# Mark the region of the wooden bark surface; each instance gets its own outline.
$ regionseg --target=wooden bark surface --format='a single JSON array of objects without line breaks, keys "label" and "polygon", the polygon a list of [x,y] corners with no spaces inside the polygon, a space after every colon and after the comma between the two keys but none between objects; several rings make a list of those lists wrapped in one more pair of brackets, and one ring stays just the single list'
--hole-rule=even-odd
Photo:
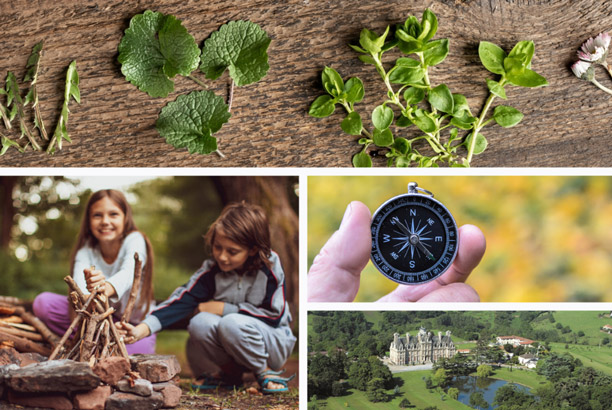
[{"label": "wooden bark surface", "polygon": [[[357,44],[360,30],[365,27],[381,32],[386,25],[403,22],[410,13],[419,17],[425,7],[430,6],[439,18],[438,38],[450,38],[450,54],[442,64],[432,69],[432,83],[446,83],[453,92],[465,94],[474,112],[479,112],[487,95],[484,77],[495,78],[480,65],[477,53],[478,41],[489,40],[508,50],[519,40],[533,39],[537,47],[532,67],[547,78],[551,86],[538,89],[508,88],[508,104],[519,108],[526,116],[519,126],[507,130],[493,124],[484,129],[490,147],[473,161],[473,166],[611,166],[612,146],[609,141],[612,112],[610,96],[572,74],[570,66],[582,41],[612,27],[612,2],[593,1],[466,0],[420,1],[285,0],[205,1],[118,1],[17,0],[0,2],[0,78],[10,69],[21,80],[32,45],[44,38],[45,44],[39,79],[39,95],[47,129],[53,132],[61,106],[65,71],[71,60],[76,59],[81,81],[82,105],[72,103],[68,127],[73,143],[64,143],[64,149],[53,156],[30,151],[24,155],[12,150],[0,158],[2,167],[260,167],[350,167],[351,156],[360,150],[355,137],[344,134],[339,126],[343,116],[339,110],[327,119],[310,118],[307,113],[310,103],[323,92],[319,74],[326,64],[335,67],[344,77],[361,76],[366,88],[366,98],[361,105],[362,117],[380,103],[381,84],[371,66],[363,65],[347,44]],[[155,130],[156,115],[167,102],[200,87],[187,78],[177,78],[174,91],[166,98],[152,98],[125,81],[117,61],[117,47],[131,17],[148,9],[175,14],[199,43],[229,20],[248,19],[261,25],[273,39],[269,49],[270,71],[262,81],[235,90],[231,120],[217,133],[219,148],[228,157],[189,155],[185,149],[173,149]],[[225,73],[219,80],[207,84],[219,95],[227,96],[228,77]],[[596,72],[599,80],[612,89],[610,78],[603,70]],[[413,129],[406,135],[415,137]]]}]

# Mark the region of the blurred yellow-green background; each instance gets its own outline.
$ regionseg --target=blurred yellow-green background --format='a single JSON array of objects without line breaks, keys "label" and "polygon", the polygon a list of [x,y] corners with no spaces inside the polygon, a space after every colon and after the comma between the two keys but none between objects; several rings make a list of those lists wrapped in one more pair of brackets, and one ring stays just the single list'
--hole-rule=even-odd
[{"label": "blurred yellow-green background", "polygon": [[[467,282],[476,289],[484,302],[527,302],[612,301],[612,177],[600,176],[429,176],[407,177],[381,176],[310,176],[308,180],[308,250],[309,266],[320,249],[339,225],[347,205],[353,200],[364,202],[373,213],[386,199],[407,192],[407,182],[416,181],[420,187],[431,191],[453,214],[458,225],[475,224],[484,232],[487,242],[487,250],[483,259]],[[365,302],[373,301],[394,289],[397,284],[383,277],[369,262],[362,275],[362,282],[356,301]]]}]

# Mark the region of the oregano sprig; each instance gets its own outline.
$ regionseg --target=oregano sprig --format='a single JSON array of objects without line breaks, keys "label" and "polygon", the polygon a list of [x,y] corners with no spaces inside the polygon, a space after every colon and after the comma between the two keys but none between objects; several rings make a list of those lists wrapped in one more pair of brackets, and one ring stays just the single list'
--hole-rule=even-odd
[{"label": "oregano sprig", "polygon": [[[6,96],[6,106],[0,100],[0,115],[8,132],[13,129],[12,123],[13,119],[18,118],[20,134],[19,139],[14,139],[10,136],[0,132],[0,156],[5,154],[10,148],[14,148],[20,152],[24,152],[29,145],[35,150],[40,151],[44,150],[49,154],[55,153],[56,146],[61,150],[61,139],[70,140],[67,129],[68,110],[66,96],[54,135],[50,142],[44,123],[41,111],[37,85],[42,55],[43,41],[35,44],[27,61],[23,83],[29,83],[28,91],[23,99],[17,78],[10,70],[7,74],[5,87],[0,89],[0,96]],[[77,102],[81,99],[78,87],[78,75],[76,71],[76,62],[72,61],[68,69],[66,84],[66,95],[71,95]],[[32,113],[25,111],[28,105],[32,107],[33,113],[33,126],[39,130],[41,143],[37,142],[37,137],[28,124],[32,117]],[[25,135],[28,141],[25,145],[18,142]]]},{"label": "oregano sprig", "polygon": [[37,87],[38,74],[43,45],[43,40],[34,46],[31,54],[27,62],[26,69],[26,73],[23,80],[25,82],[30,82],[30,88],[25,98],[24,103],[26,105],[31,103],[34,110],[34,126],[39,129],[42,138],[47,141],[49,140],[44,124],[40,108]]},{"label": "oregano sprig", "polygon": [[[367,149],[373,145],[386,151],[387,165],[433,167],[442,163],[451,166],[469,166],[473,156],[483,152],[487,145],[487,141],[480,131],[493,120],[503,127],[511,127],[519,123],[523,116],[517,109],[507,106],[495,107],[492,118],[486,119],[495,97],[506,99],[505,86],[510,84],[525,87],[538,87],[548,84],[543,77],[531,70],[531,62],[534,52],[534,44],[530,41],[520,41],[508,55],[493,43],[481,42],[479,49],[480,60],[489,71],[502,76],[498,81],[485,79],[490,93],[479,116],[474,116],[464,95],[452,92],[446,84],[432,85],[428,69],[443,62],[449,52],[449,39],[434,39],[438,26],[437,18],[431,10],[426,9],[420,22],[412,15],[402,24],[397,26],[394,35],[390,36],[390,26],[381,36],[367,29],[362,30],[358,44],[349,46],[360,54],[359,59],[366,64],[373,65],[386,87],[386,93],[382,103],[374,109],[370,116],[373,127],[371,131],[364,126],[360,115],[353,106],[363,98],[363,82],[357,77],[349,78],[345,83],[340,75],[332,68],[326,67],[322,74],[323,85],[328,94],[318,97],[311,105],[309,115],[316,117],[325,117],[334,113],[336,104],[342,105],[347,113],[341,125],[342,129],[350,135],[362,136],[357,142],[363,146],[359,153],[353,156],[353,165],[357,167],[373,166]],[[393,130],[412,126],[417,129],[418,135],[410,138],[396,137]],[[396,48],[405,55],[396,59],[391,68],[382,55]],[[360,90],[358,97],[350,92],[355,87]],[[464,138],[459,136],[459,130],[468,131]]]},{"label": "oregano sprig", "polygon": [[47,149],[47,153],[53,154],[55,151],[55,146],[57,143],[57,149],[62,149],[62,142],[64,139],[71,142],[67,129],[68,118],[70,113],[69,108],[69,103],[72,97],[76,102],[80,104],[79,76],[76,67],[76,61],[72,61],[67,70],[64,92],[64,99],[60,116],[51,141]]},{"label": "oregano sprig", "polygon": [[18,120],[22,138],[25,135],[34,150],[43,150],[37,142],[27,124],[24,109],[24,102],[21,96],[17,80],[14,74],[9,71],[6,78],[7,104],[8,107],[13,106],[11,116],[16,115]]},{"label": "oregano sprig", "polygon": [[229,120],[234,87],[251,84],[263,78],[269,69],[267,50],[271,40],[261,26],[249,21],[232,21],[223,25],[206,39],[201,50],[177,17],[147,10],[142,14],[134,16],[119,45],[119,61],[126,79],[153,97],[166,97],[174,88],[173,78],[177,75],[182,75],[192,80],[203,88],[207,88],[205,83],[192,74],[199,67],[208,79],[217,79],[228,69],[231,81],[227,105],[211,91],[195,91],[170,102],[162,109],[156,124],[159,134],[176,148],[187,148],[190,153],[208,154],[214,152],[225,158],[218,148],[216,139],[213,135]]}]

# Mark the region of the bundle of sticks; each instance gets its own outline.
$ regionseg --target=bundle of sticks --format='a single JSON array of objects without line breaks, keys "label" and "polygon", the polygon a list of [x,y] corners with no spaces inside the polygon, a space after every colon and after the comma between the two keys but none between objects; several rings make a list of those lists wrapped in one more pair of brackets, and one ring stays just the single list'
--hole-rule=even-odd
[{"label": "bundle of sticks", "polygon": [[11,347],[16,349],[19,353],[33,352],[48,356],[53,348],[60,340],[43,322],[25,309],[25,302],[17,298],[9,296],[0,296],[0,348],[5,347]]},{"label": "bundle of sticks", "polygon": [[[85,295],[75,282],[69,275],[64,278],[69,288],[69,299],[76,314],[69,328],[56,345],[48,360],[61,359],[71,359],[76,361],[87,362],[93,367],[100,360],[109,356],[122,356],[128,359],[128,354],[123,341],[113,321],[114,308],[110,307],[107,297],[103,293],[102,289],[96,288],[89,295]],[[120,320],[128,323],[139,292],[142,272],[142,264],[135,252],[135,259],[134,280],[126,308]],[[75,336],[71,337],[76,330]]]}]

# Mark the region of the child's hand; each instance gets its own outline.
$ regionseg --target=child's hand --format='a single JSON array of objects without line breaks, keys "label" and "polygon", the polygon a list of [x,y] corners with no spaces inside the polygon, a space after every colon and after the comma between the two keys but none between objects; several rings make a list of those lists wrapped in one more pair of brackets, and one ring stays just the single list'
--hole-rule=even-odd
[{"label": "child's hand", "polygon": [[134,343],[150,335],[150,330],[148,326],[144,323],[140,323],[139,325],[135,326],[129,323],[125,322],[117,322],[116,325],[119,334],[124,337],[124,343],[129,344]]},{"label": "child's hand", "polygon": [[108,297],[114,296],[116,292],[113,286],[105,281],[105,277],[101,270],[96,270],[94,267],[84,269],[84,273],[87,286],[87,289],[91,294],[97,286],[100,292],[101,293]]},{"label": "child's hand", "polygon": [[209,302],[204,302],[199,304],[198,307],[198,311],[201,312],[206,312],[214,314],[221,316],[223,315],[224,306],[224,302],[216,301],[207,301]]},{"label": "child's hand", "polygon": [[85,268],[84,271],[85,278],[87,285],[87,289],[91,294],[96,287],[100,287],[100,290],[103,290],[106,284],[105,277],[101,271],[94,268]]}]

